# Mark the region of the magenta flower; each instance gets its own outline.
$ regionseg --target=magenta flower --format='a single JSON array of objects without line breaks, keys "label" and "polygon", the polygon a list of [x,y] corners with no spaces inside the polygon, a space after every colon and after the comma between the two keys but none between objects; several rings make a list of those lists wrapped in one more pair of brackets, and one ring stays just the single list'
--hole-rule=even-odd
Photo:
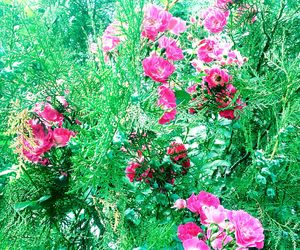
[{"label": "magenta flower", "polygon": [[207,76],[203,78],[208,84],[208,86],[210,89],[219,86],[223,86],[230,81],[230,77],[226,71],[222,69],[215,67],[213,68],[206,70]]},{"label": "magenta flower", "polygon": [[37,103],[34,109],[32,110],[35,112],[47,123],[52,124],[52,123],[57,124],[60,126],[61,126],[64,118],[63,115],[53,108],[50,104],[46,102],[47,103]]},{"label": "magenta flower", "polygon": [[215,51],[216,47],[218,44],[216,39],[211,38],[207,38],[200,41],[199,46],[197,52],[198,58],[202,61],[206,63],[212,62],[216,56],[215,55]]},{"label": "magenta flower", "polygon": [[56,147],[62,147],[66,146],[70,139],[70,138],[75,136],[75,134],[74,132],[64,128],[55,128],[53,131],[53,136]]},{"label": "magenta flower", "polygon": [[169,123],[171,121],[175,119],[177,111],[175,110],[177,109],[172,109],[174,110],[164,112],[163,116],[159,119],[159,124],[163,125],[164,124]]},{"label": "magenta flower", "polygon": [[178,47],[175,40],[171,38],[168,38],[164,36],[158,40],[159,46],[161,48],[167,49],[166,50],[166,55],[169,60],[182,60],[184,57],[182,50],[182,49]]},{"label": "magenta flower", "polygon": [[158,106],[162,106],[164,110],[169,109],[176,108],[176,98],[173,90],[163,85],[161,86],[159,86],[158,89],[159,99],[157,104]]},{"label": "magenta flower", "polygon": [[154,81],[162,83],[166,83],[169,77],[175,70],[175,68],[173,64],[172,64],[168,61],[154,54],[149,57],[145,58],[142,63],[145,75],[150,77]]},{"label": "magenta flower", "polygon": [[125,171],[126,175],[130,182],[133,182],[135,178],[136,173],[136,169],[141,167],[142,166],[138,163],[134,162],[130,162]]},{"label": "magenta flower", "polygon": [[209,32],[214,33],[218,33],[222,31],[223,30],[227,23],[227,18],[229,14],[229,10],[225,12],[218,8],[214,8],[210,7],[205,12],[203,16],[204,20],[203,21],[204,26]]},{"label": "magenta flower", "polygon": [[50,150],[53,146],[53,134],[51,129],[47,130],[41,123],[38,123],[38,120],[29,120],[28,122],[32,130],[33,142],[26,140],[23,136],[22,154],[30,161],[36,163],[40,162],[41,163],[45,163],[42,158],[43,154]]},{"label": "magenta flower", "polygon": [[196,224],[192,222],[187,222],[189,223],[179,225],[177,231],[178,238],[183,242],[188,239],[193,239],[191,238],[197,237],[198,234],[203,232],[201,228]]},{"label": "magenta flower", "polygon": [[172,16],[170,13],[164,10],[161,7],[154,5],[151,4],[146,7],[143,23],[143,27],[142,36],[154,41],[157,36],[159,32],[163,32],[167,30],[170,20]]},{"label": "magenta flower", "polygon": [[243,247],[255,247],[259,249],[262,249],[264,245],[264,236],[263,232],[264,230],[260,222],[257,218],[252,217],[251,215],[246,212],[242,210],[237,210],[239,211],[230,211],[228,215],[229,217],[230,222],[233,223],[235,230],[235,236],[238,246]]},{"label": "magenta flower", "polygon": [[202,240],[200,240],[196,238],[192,238],[192,239],[185,240],[183,243],[184,250],[210,250],[209,246],[207,246],[205,242]]},{"label": "magenta flower", "polygon": [[203,210],[203,206],[212,206],[216,208],[220,205],[220,202],[218,198],[212,194],[208,193],[204,191],[201,191],[198,195],[194,195],[194,192],[187,200],[187,207],[191,212],[199,214],[200,216],[201,221],[204,222],[207,218]]}]

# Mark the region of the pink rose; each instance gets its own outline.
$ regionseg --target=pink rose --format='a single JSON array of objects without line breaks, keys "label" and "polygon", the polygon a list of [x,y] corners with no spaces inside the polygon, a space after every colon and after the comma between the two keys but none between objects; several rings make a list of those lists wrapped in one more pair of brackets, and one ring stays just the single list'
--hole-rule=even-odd
[{"label": "pink rose", "polygon": [[191,212],[198,213],[200,216],[201,221],[204,222],[207,218],[203,210],[203,206],[212,206],[216,208],[220,205],[220,202],[218,198],[212,194],[205,192],[206,191],[201,191],[198,195],[194,195],[194,192],[187,200],[187,207]]},{"label": "pink rose", "polygon": [[169,109],[176,108],[176,98],[174,92],[174,91],[167,87],[163,85],[161,86],[159,86],[158,89],[159,99],[157,105],[163,107],[163,109]]},{"label": "pink rose", "polygon": [[43,126],[43,124],[39,123],[38,120],[29,120],[28,122],[32,130],[32,137],[33,141],[28,140],[23,137],[23,141],[22,152],[25,157],[30,161],[34,162],[35,163],[39,162],[44,165],[50,161],[44,160],[42,158],[43,154],[50,150],[53,146],[53,134],[51,129],[48,130],[48,129]]},{"label": "pink rose", "polygon": [[181,19],[176,17],[172,17],[170,20],[168,27],[168,31],[169,29],[173,34],[178,35],[181,33],[183,33],[186,29],[186,22]]},{"label": "pink rose", "polygon": [[114,50],[119,43],[123,40],[123,36],[122,38],[120,30],[121,23],[117,21],[115,21],[108,26],[104,32],[102,38],[102,48],[104,52],[108,52]]},{"label": "pink rose", "polygon": [[171,38],[168,38],[164,36],[158,40],[159,46],[161,48],[167,49],[166,50],[166,55],[169,60],[182,60],[184,57],[182,50],[178,47],[175,40]]},{"label": "pink rose", "polygon": [[216,39],[211,38],[207,38],[200,41],[199,46],[197,52],[198,58],[202,61],[206,63],[212,62],[214,60],[215,56],[215,49],[218,44],[216,40]]},{"label": "pink rose", "polygon": [[232,211],[228,214],[230,222],[233,223],[235,230],[235,236],[238,246],[245,247],[255,247],[259,249],[262,249],[264,245],[264,236],[263,232],[264,230],[262,226],[262,225],[258,219],[253,217],[249,214],[246,212],[242,210],[237,210],[239,211]]},{"label": "pink rose", "polygon": [[227,18],[229,14],[229,11],[225,12],[217,8],[212,8],[212,7],[207,9],[203,16],[204,20],[203,19],[204,26],[209,32],[214,33],[218,33],[222,31],[226,25],[227,23]]},{"label": "pink rose", "polygon": [[177,199],[172,207],[172,208],[181,209],[186,208],[186,201],[183,199]]},{"label": "pink rose", "polygon": [[207,75],[208,76],[204,77],[204,82],[205,80],[208,84],[209,89],[210,88],[214,88],[218,86],[223,86],[229,82],[230,78],[230,77],[226,71],[222,69],[216,67],[206,70]]},{"label": "pink rose", "polygon": [[161,125],[168,123],[173,120],[175,119],[177,111],[175,110],[177,109],[172,109],[174,110],[164,112],[163,116],[159,119],[159,124],[163,124]]},{"label": "pink rose", "polygon": [[213,239],[211,243],[212,248],[216,250],[220,250],[224,249],[224,245],[225,246],[233,240],[234,239],[230,236],[226,234],[227,233],[223,231],[219,231],[217,232],[211,236],[209,237]]},{"label": "pink rose", "polygon": [[55,128],[53,131],[53,135],[54,141],[57,147],[62,147],[66,146],[70,139],[70,138],[75,136],[75,134],[74,132],[64,128]]},{"label": "pink rose", "polygon": [[216,5],[216,6],[220,7],[224,7],[222,8],[226,7],[226,6],[228,3],[232,3],[232,0],[217,0]]},{"label": "pink rose", "polygon": [[227,110],[219,111],[219,115],[224,118],[226,118],[230,120],[234,120],[236,117],[235,118],[234,110],[232,109]]},{"label": "pink rose", "polygon": [[135,178],[136,173],[136,169],[141,167],[142,166],[138,163],[134,162],[130,162],[125,171],[127,178],[131,181],[129,182],[133,182]]},{"label": "pink rose", "polygon": [[166,60],[153,54],[149,57],[145,58],[142,63],[145,75],[150,77],[154,81],[162,83],[166,83],[169,77],[175,70],[175,68],[173,64]]},{"label": "pink rose", "polygon": [[188,239],[193,239],[191,238],[197,237],[198,234],[203,232],[201,228],[196,224],[192,222],[187,222],[189,223],[179,225],[178,227],[177,234],[179,239],[183,242]]},{"label": "pink rose", "polygon": [[196,238],[192,238],[192,239],[185,240],[183,243],[184,250],[210,250],[209,246],[207,246],[205,242]]},{"label": "pink rose", "polygon": [[60,126],[61,126],[64,118],[63,115],[56,110],[48,103],[37,103],[34,109],[32,110],[35,112],[43,119],[44,119],[46,123],[52,123],[57,124]]}]

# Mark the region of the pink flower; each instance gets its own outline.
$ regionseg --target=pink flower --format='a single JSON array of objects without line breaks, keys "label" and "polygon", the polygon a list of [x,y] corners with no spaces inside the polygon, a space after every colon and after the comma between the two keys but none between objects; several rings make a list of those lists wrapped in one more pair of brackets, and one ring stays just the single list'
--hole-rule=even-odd
[{"label": "pink flower", "polygon": [[63,115],[56,110],[48,103],[37,103],[34,109],[32,110],[35,112],[43,119],[44,119],[46,123],[52,123],[57,124],[60,126],[61,126],[64,118]]},{"label": "pink flower", "polygon": [[53,134],[51,129],[47,130],[41,123],[38,123],[38,120],[29,120],[28,122],[32,130],[32,136],[33,142],[27,140],[23,137],[22,153],[28,160],[33,162],[36,163],[38,162],[46,164],[47,161],[43,160],[42,158],[43,154],[50,150],[53,146]]},{"label": "pink flower", "polygon": [[212,62],[214,60],[215,56],[215,49],[218,44],[216,40],[216,39],[211,38],[207,38],[200,41],[199,46],[197,53],[199,59],[206,63]]},{"label": "pink flower", "polygon": [[227,18],[229,14],[229,10],[225,12],[217,8],[212,8],[212,7],[207,9],[203,16],[204,20],[203,19],[204,26],[209,32],[214,33],[218,33],[222,31],[226,25],[227,23]]},{"label": "pink flower", "polygon": [[217,0],[216,5],[216,6],[221,7],[226,7],[227,3],[232,3],[232,0]]},{"label": "pink flower", "polygon": [[166,60],[153,54],[149,57],[145,58],[142,63],[145,75],[150,77],[153,80],[157,82],[166,83],[169,77],[175,70],[175,68],[173,64]]},{"label": "pink flower", "polygon": [[186,208],[186,201],[183,199],[177,199],[172,207],[172,208],[181,209]]},{"label": "pink flower", "polygon": [[177,109],[172,109],[174,110],[164,112],[163,116],[159,119],[159,124],[163,125],[164,124],[169,123],[171,121],[175,119],[177,111],[175,110]]},{"label": "pink flower", "polygon": [[207,76],[203,79],[208,83],[208,87],[210,88],[214,88],[218,86],[223,86],[230,81],[230,77],[226,71],[216,67],[214,68],[213,68],[206,70]]},{"label": "pink flower", "polygon": [[209,246],[207,246],[205,242],[196,238],[192,238],[192,239],[185,240],[183,243],[184,250],[210,250]]},{"label": "pink flower", "polygon": [[259,249],[262,249],[264,245],[264,236],[263,232],[264,230],[259,220],[258,219],[253,217],[246,212],[242,210],[237,210],[239,211],[232,211],[228,214],[230,222],[233,223],[235,230],[235,236],[238,246],[243,247],[255,247]]},{"label": "pink flower", "polygon": [[224,110],[219,112],[219,114],[220,116],[228,119],[231,120],[235,119],[234,110],[232,109],[227,109],[229,110]]},{"label": "pink flower", "polygon": [[176,163],[180,163],[177,161],[179,161],[186,158],[187,156],[187,150],[184,144],[183,143],[173,142],[172,142],[170,147],[167,150],[167,154],[170,155],[172,161]]},{"label": "pink flower", "polygon": [[176,17],[172,17],[170,20],[168,27],[168,31],[169,29],[173,34],[178,35],[181,33],[183,33],[186,29],[186,22],[181,19]]},{"label": "pink flower", "polygon": [[130,162],[125,171],[127,178],[131,181],[129,182],[133,182],[135,178],[136,173],[136,169],[141,167],[141,165],[140,164],[135,162]]},{"label": "pink flower", "polygon": [[183,224],[178,226],[177,234],[179,239],[183,242],[188,239],[193,239],[191,238],[197,237],[198,234],[203,232],[201,228],[196,224],[192,222],[187,222],[189,223]]},{"label": "pink flower", "polygon": [[203,210],[203,206],[212,206],[216,208],[220,205],[220,202],[218,198],[212,194],[208,193],[204,191],[201,191],[198,195],[194,195],[194,192],[191,196],[191,197],[187,199],[187,207],[191,212],[198,213],[200,216],[201,221],[204,222],[207,218]]},{"label": "pink flower", "polygon": [[66,100],[67,99],[63,96],[57,96],[56,98],[65,108],[68,107],[69,104],[68,103]]},{"label": "pink flower", "polygon": [[108,26],[104,32],[102,38],[102,48],[104,52],[108,52],[114,50],[117,45],[121,42],[123,38],[122,39],[120,29],[119,27],[121,26],[120,22],[116,21],[115,21]]},{"label": "pink flower", "polygon": [[158,89],[159,99],[157,104],[158,106],[162,106],[164,110],[169,109],[176,108],[176,98],[174,92],[174,91],[167,87],[163,85],[161,86],[159,86]]},{"label": "pink flower", "polygon": [[184,57],[182,50],[178,47],[175,40],[171,38],[168,38],[164,36],[158,40],[159,46],[161,48],[165,48],[166,50],[166,55],[169,60],[182,60]]},{"label": "pink flower", "polygon": [[151,4],[146,7],[143,23],[143,27],[142,36],[154,41],[159,32],[163,32],[167,30],[170,20],[172,16],[170,13],[164,10],[161,7],[154,5]]},{"label": "pink flower", "polygon": [[233,240],[233,238],[229,235],[225,234],[227,233],[223,231],[219,231],[217,232],[211,236],[210,237],[215,240],[213,240],[211,241],[211,245],[213,249],[217,250],[221,250],[224,249],[224,245],[225,246]]},{"label": "pink flower", "polygon": [[75,136],[75,134],[74,132],[64,128],[55,128],[53,131],[53,135],[54,141],[57,147],[62,147],[66,146],[70,139],[70,138]]}]

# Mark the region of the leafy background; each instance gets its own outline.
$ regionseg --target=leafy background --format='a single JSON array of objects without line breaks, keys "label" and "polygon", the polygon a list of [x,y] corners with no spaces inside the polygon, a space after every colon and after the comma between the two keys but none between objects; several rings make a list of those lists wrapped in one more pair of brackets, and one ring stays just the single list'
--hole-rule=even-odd
[{"label": "leafy background", "polygon": [[[141,49],[140,29],[145,1],[121,0],[116,1],[90,0],[60,0],[22,1],[2,0],[0,4],[0,146],[0,243],[2,249],[129,249],[137,247],[141,249],[181,249],[176,234],[177,225],[183,222],[184,214],[170,209],[172,204],[178,197],[187,198],[193,192],[205,190],[221,197],[223,205],[231,209],[243,209],[260,219],[265,229],[265,249],[299,249],[299,152],[300,87],[299,52],[300,42],[298,30],[300,26],[299,5],[297,0],[283,1],[247,1],[257,12],[257,21],[250,24],[248,11],[240,18],[232,17],[227,27],[227,31],[235,45],[249,60],[244,66],[233,73],[236,85],[247,104],[240,119],[234,122],[206,119],[203,113],[191,120],[183,115],[175,124],[164,126],[157,125],[158,109],[154,108],[155,90],[145,87],[141,62],[146,53],[145,49]],[[69,103],[75,109],[82,124],[70,146],[73,170],[65,195],[51,204],[47,204],[48,188],[63,188],[49,177],[40,167],[30,166],[17,178],[14,170],[18,165],[18,159],[10,147],[13,137],[7,134],[9,116],[33,105],[49,96],[62,95],[65,88],[70,90]],[[145,185],[130,185],[123,174],[128,160],[119,149],[131,131],[137,129],[156,132],[156,145],[166,145],[176,136],[184,138],[186,143],[194,144],[189,153],[194,165],[188,175],[177,182],[176,186],[165,194],[156,193]],[[126,40],[119,48],[119,54],[112,67],[104,63],[101,51],[95,55],[89,53],[89,44],[98,40],[106,26],[116,18],[127,23]],[[178,2],[170,11],[185,20],[208,3],[189,0]],[[235,1],[240,4],[246,1]]]}]

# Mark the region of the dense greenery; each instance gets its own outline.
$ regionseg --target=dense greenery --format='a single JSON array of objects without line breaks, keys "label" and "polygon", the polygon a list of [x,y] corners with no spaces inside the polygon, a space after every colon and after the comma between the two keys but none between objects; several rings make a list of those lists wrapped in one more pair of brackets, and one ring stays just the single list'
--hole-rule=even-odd
[{"label": "dense greenery", "polygon": [[[148,1],[120,0],[52,0],[30,1],[2,0],[0,4],[0,178],[0,249],[7,249],[160,249],[181,249],[181,244],[177,237],[177,226],[187,218],[187,213],[170,208],[177,198],[187,198],[194,192],[205,190],[221,198],[225,207],[232,209],[243,209],[260,219],[265,230],[265,249],[299,249],[299,221],[300,199],[299,193],[300,105],[300,60],[299,56],[300,40],[300,6],[297,0],[283,0],[247,1],[251,7],[240,16],[231,15],[226,30],[236,49],[249,59],[241,68],[235,66],[231,70],[235,85],[246,103],[238,119],[232,121],[207,115],[205,108],[192,117],[187,111],[188,107],[184,94],[177,93],[177,98],[183,100],[178,106],[179,114],[175,121],[162,126],[157,122],[162,113],[156,105],[157,95],[153,83],[143,75],[142,60],[149,55],[149,48],[141,38],[141,27],[144,15],[143,8]],[[24,109],[30,109],[47,98],[64,95],[65,90],[70,90],[67,100],[72,110],[71,116],[80,120],[80,124],[70,123],[69,128],[77,132],[66,149],[56,149],[57,165],[51,170],[47,167],[23,161],[14,151],[13,145],[18,131],[16,124],[27,118]],[[183,142],[190,145],[189,154],[192,166],[187,174],[178,178],[174,185],[166,184],[163,191],[144,182],[138,183],[128,181],[125,175],[125,169],[132,157],[119,149],[123,146],[129,146],[128,139],[132,132],[149,135],[142,143],[151,144],[153,161],[161,158],[164,151],[176,137],[180,137]],[[126,38],[118,48],[118,54],[107,64],[100,47],[103,31],[115,19],[128,25],[122,32]],[[149,1],[161,5],[170,4],[172,14],[186,20],[210,3],[186,0],[182,1]],[[191,81],[192,68],[182,68],[179,74]],[[188,34],[183,34],[180,38],[181,45],[189,45]],[[98,43],[97,53],[90,53],[90,43]],[[203,31],[193,30],[195,36],[204,36]],[[250,22],[254,10],[257,17],[255,23]],[[60,173],[68,170],[67,180]],[[246,1],[236,0],[237,5]]]}]

